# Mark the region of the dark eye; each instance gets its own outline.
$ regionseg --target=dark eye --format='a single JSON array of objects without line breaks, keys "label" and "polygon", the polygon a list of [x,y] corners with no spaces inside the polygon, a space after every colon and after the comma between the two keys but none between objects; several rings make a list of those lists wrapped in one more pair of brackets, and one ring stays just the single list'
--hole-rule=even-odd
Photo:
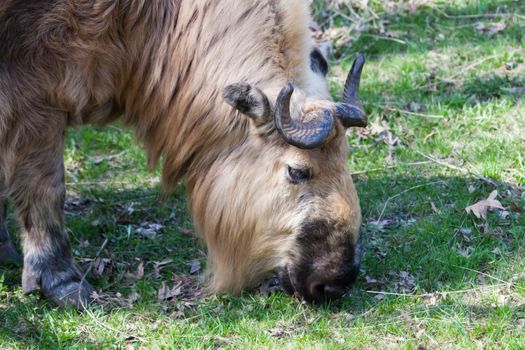
[{"label": "dark eye", "polygon": [[296,184],[308,181],[311,177],[311,170],[309,169],[299,169],[288,166],[287,165],[288,175],[288,179],[290,183],[295,184]]}]

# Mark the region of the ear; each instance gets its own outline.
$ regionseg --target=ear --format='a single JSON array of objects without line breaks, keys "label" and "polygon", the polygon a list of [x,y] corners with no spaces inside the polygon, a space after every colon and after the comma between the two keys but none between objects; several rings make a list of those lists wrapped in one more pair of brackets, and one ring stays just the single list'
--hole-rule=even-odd
[{"label": "ear", "polygon": [[227,86],[224,90],[223,97],[227,103],[242,113],[247,115],[255,121],[264,123],[270,119],[271,115],[271,108],[267,97],[261,90],[248,84],[242,83],[238,83]]},{"label": "ear", "polygon": [[310,58],[310,63],[312,71],[322,74],[324,76],[326,76],[328,72],[328,64],[325,58],[322,54],[319,49],[315,48],[311,51]]}]

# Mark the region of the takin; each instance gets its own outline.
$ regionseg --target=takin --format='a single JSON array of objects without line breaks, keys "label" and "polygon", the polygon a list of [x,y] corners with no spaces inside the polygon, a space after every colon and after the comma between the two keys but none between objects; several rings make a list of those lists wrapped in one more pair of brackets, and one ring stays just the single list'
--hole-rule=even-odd
[{"label": "takin", "polygon": [[162,159],[162,188],[167,191],[184,176],[196,231],[207,247],[207,283],[210,293],[238,293],[276,272],[285,290],[312,302],[341,298],[355,280],[359,270],[361,213],[357,193],[346,165],[349,151],[346,128],[366,126],[367,120],[358,97],[359,80],[364,63],[362,54],[356,58],[347,79],[341,103],[332,101],[326,81],[327,62],[312,43],[308,27],[310,19],[308,2],[303,0],[32,0],[1,0],[0,5],[0,262],[21,259],[8,235],[6,221],[8,200],[20,222],[23,251],[22,289],[26,294],[38,289],[43,296],[61,305],[70,304],[82,309],[90,301],[93,290],[74,261],[64,225],[64,147],[67,128],[88,124],[103,125],[117,120],[133,129],[153,166]]}]

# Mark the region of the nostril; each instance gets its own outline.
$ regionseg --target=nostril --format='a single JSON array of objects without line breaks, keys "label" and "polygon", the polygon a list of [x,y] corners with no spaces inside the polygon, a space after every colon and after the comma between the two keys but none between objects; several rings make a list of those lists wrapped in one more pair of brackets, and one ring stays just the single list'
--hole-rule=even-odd
[{"label": "nostril", "polygon": [[325,294],[325,285],[321,283],[313,283],[311,287],[311,292],[312,296],[316,299],[320,299],[324,298]]},{"label": "nostril", "polygon": [[344,293],[344,291],[341,287],[327,285],[327,286],[324,287],[324,294],[326,298],[331,299],[338,299],[342,297]]},{"label": "nostril", "polygon": [[344,293],[343,289],[337,286],[333,285],[329,285],[315,282],[311,284],[310,289],[310,293],[312,297],[316,300],[321,301],[329,299],[337,299],[341,298]]}]

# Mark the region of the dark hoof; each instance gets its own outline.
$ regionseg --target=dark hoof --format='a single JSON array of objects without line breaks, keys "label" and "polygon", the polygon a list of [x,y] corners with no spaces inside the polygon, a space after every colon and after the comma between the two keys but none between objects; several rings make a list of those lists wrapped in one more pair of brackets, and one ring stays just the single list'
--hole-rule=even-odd
[{"label": "dark hoof", "polygon": [[92,294],[95,290],[93,288],[88,282],[84,281],[82,283],[78,281],[65,281],[58,285],[53,287],[52,290],[47,290],[43,289],[41,290],[44,297],[54,302],[61,307],[65,307],[69,305],[73,306],[79,310],[85,310],[93,301]]},{"label": "dark hoof", "polygon": [[16,250],[12,242],[10,241],[4,243],[0,243],[0,265],[21,265],[22,261],[21,257]]},{"label": "dark hoof", "polygon": [[81,280],[80,273],[74,264],[72,269],[60,272],[54,271],[36,272],[32,269],[27,267],[30,265],[28,263],[24,268],[22,276],[22,289],[25,294],[29,294],[39,289],[43,297],[55,303],[61,307],[65,307],[66,305],[70,305],[80,310],[85,310],[93,300],[91,295],[94,291],[93,287],[86,281]]}]

